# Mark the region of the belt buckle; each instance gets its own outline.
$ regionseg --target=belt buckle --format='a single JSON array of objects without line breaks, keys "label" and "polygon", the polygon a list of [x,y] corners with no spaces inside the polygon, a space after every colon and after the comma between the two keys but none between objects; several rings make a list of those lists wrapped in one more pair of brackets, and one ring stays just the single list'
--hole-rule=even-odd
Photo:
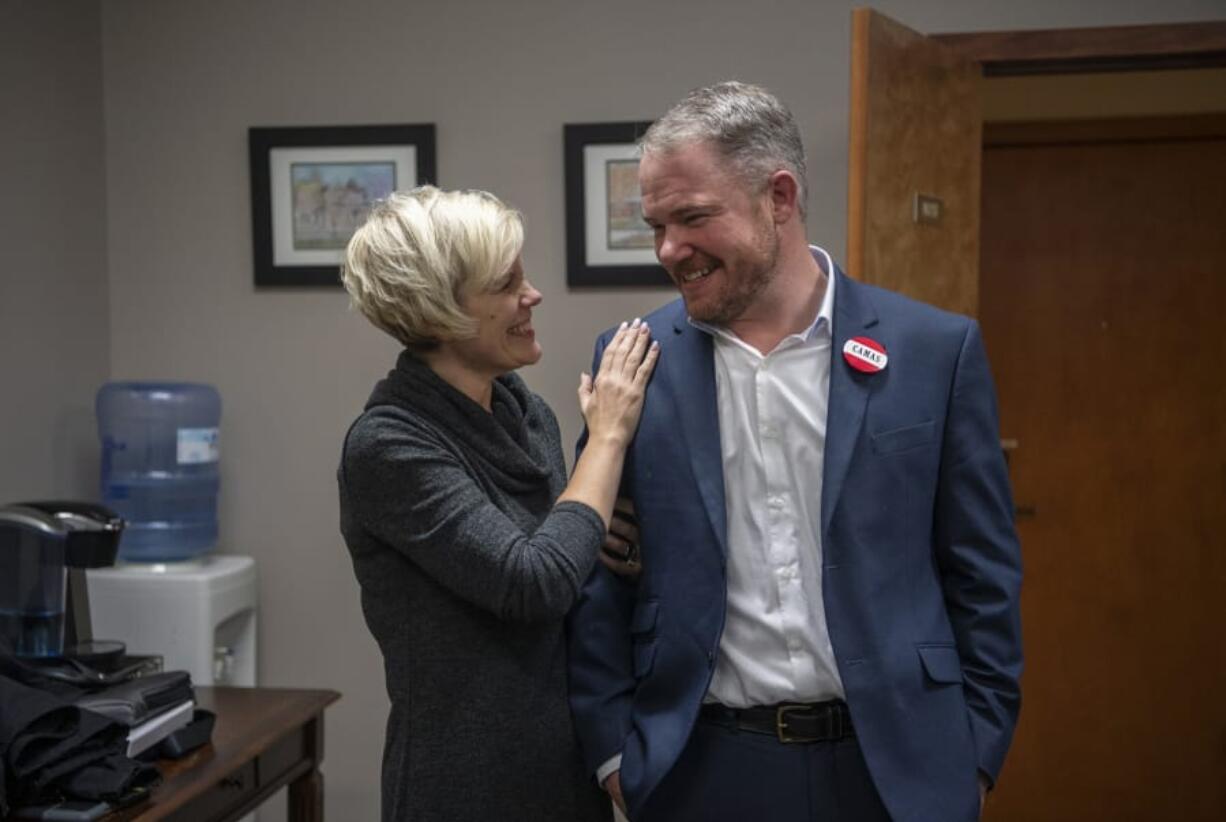
[{"label": "belt buckle", "polygon": [[778,740],[782,743],[802,743],[815,741],[816,737],[798,736],[790,734],[787,727],[787,714],[810,709],[810,705],[790,705],[786,704],[776,707],[776,733]]}]

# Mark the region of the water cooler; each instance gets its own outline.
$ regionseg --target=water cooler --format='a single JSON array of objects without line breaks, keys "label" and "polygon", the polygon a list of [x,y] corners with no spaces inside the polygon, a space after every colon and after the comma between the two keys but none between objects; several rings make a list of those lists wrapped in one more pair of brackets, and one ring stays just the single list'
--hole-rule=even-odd
[{"label": "water cooler", "polygon": [[178,382],[108,382],[97,393],[96,407],[101,453],[101,501],[126,521],[115,567],[91,569],[87,576],[94,635],[124,641],[130,654],[161,654],[166,670],[187,670],[195,684],[256,685],[256,565],[251,557],[214,554],[218,533],[220,394],[210,385]]},{"label": "water cooler", "polygon": [[91,615],[95,636],[124,640],[130,654],[161,654],[166,670],[188,670],[194,684],[256,686],[257,577],[254,559],[250,557],[212,554],[198,559],[163,563],[126,563],[87,571]]}]

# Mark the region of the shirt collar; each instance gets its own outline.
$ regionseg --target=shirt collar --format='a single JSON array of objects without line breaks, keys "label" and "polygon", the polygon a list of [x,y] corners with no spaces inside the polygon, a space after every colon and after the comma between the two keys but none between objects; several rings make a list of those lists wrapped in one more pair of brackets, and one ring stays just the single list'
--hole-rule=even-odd
[{"label": "shirt collar", "polygon": [[[826,287],[819,310],[812,324],[802,331],[790,336],[798,336],[807,342],[824,329],[828,334],[832,327],[835,280],[835,268],[832,258],[824,249],[811,244],[808,249],[826,276]],[[725,338],[736,338],[731,332],[722,327],[695,320],[687,315],[687,322],[692,326],[713,336]]]}]

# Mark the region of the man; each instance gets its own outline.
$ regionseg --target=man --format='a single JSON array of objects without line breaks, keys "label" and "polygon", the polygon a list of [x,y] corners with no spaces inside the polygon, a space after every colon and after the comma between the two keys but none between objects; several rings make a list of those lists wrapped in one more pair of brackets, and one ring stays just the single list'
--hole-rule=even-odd
[{"label": "man", "polygon": [[646,318],[662,351],[622,480],[640,524],[642,574],[636,584],[596,569],[570,621],[570,700],[588,765],[631,820],[868,821],[882,819],[946,822],[976,819],[1007,752],[1020,705],[1020,559],[989,371],[975,322],[845,278],[823,250],[808,245],[804,223],[805,173],[802,143],[791,113],[764,88],[726,82],[693,92],[655,123],[642,141],[640,176],[644,217],[655,233],[656,252],[682,297]]}]

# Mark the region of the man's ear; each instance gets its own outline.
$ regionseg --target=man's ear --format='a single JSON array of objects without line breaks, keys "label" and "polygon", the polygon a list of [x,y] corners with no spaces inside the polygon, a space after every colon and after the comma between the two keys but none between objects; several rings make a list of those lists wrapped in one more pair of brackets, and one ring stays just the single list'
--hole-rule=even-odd
[{"label": "man's ear", "polygon": [[776,224],[782,224],[799,215],[799,206],[800,186],[793,173],[785,169],[781,169],[774,172],[769,178],[767,190],[774,220]]}]

